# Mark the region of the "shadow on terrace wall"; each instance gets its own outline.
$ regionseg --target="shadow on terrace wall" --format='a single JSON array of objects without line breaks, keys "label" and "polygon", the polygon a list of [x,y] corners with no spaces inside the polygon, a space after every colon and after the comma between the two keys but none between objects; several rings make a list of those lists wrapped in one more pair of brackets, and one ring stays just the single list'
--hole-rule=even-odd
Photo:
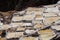
[{"label": "shadow on terrace wall", "polygon": [[15,10],[20,11],[26,9],[28,7],[37,7],[43,5],[48,5],[57,3],[58,0],[0,0],[0,11],[5,11],[3,12]]}]

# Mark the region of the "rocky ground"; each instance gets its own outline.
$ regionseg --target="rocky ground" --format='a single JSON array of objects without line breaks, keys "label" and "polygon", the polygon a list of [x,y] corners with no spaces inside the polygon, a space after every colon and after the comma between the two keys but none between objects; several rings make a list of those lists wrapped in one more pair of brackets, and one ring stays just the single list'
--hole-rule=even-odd
[{"label": "rocky ground", "polygon": [[52,5],[44,5],[46,6],[35,8],[37,7],[30,7],[22,11],[16,11],[2,12],[0,14],[0,40],[60,40],[60,5],[59,4],[56,4]]}]

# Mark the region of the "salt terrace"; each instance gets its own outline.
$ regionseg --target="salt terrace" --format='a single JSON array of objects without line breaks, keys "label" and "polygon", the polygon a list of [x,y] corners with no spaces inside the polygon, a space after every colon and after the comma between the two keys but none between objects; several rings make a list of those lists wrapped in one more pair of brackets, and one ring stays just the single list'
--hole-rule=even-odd
[{"label": "salt terrace", "polygon": [[[22,11],[13,12],[13,14],[11,15],[11,17],[10,16],[9,17],[4,15],[5,17],[4,17],[1,15],[1,17],[0,17],[0,40],[60,40],[60,4],[54,4],[54,5],[47,5],[40,8],[35,8],[35,7],[29,7],[26,9]],[[5,18],[7,18],[5,19]],[[11,13],[11,12],[10,13]],[[10,19],[9,19],[10,18]],[[9,23],[9,24],[8,23]]]}]

